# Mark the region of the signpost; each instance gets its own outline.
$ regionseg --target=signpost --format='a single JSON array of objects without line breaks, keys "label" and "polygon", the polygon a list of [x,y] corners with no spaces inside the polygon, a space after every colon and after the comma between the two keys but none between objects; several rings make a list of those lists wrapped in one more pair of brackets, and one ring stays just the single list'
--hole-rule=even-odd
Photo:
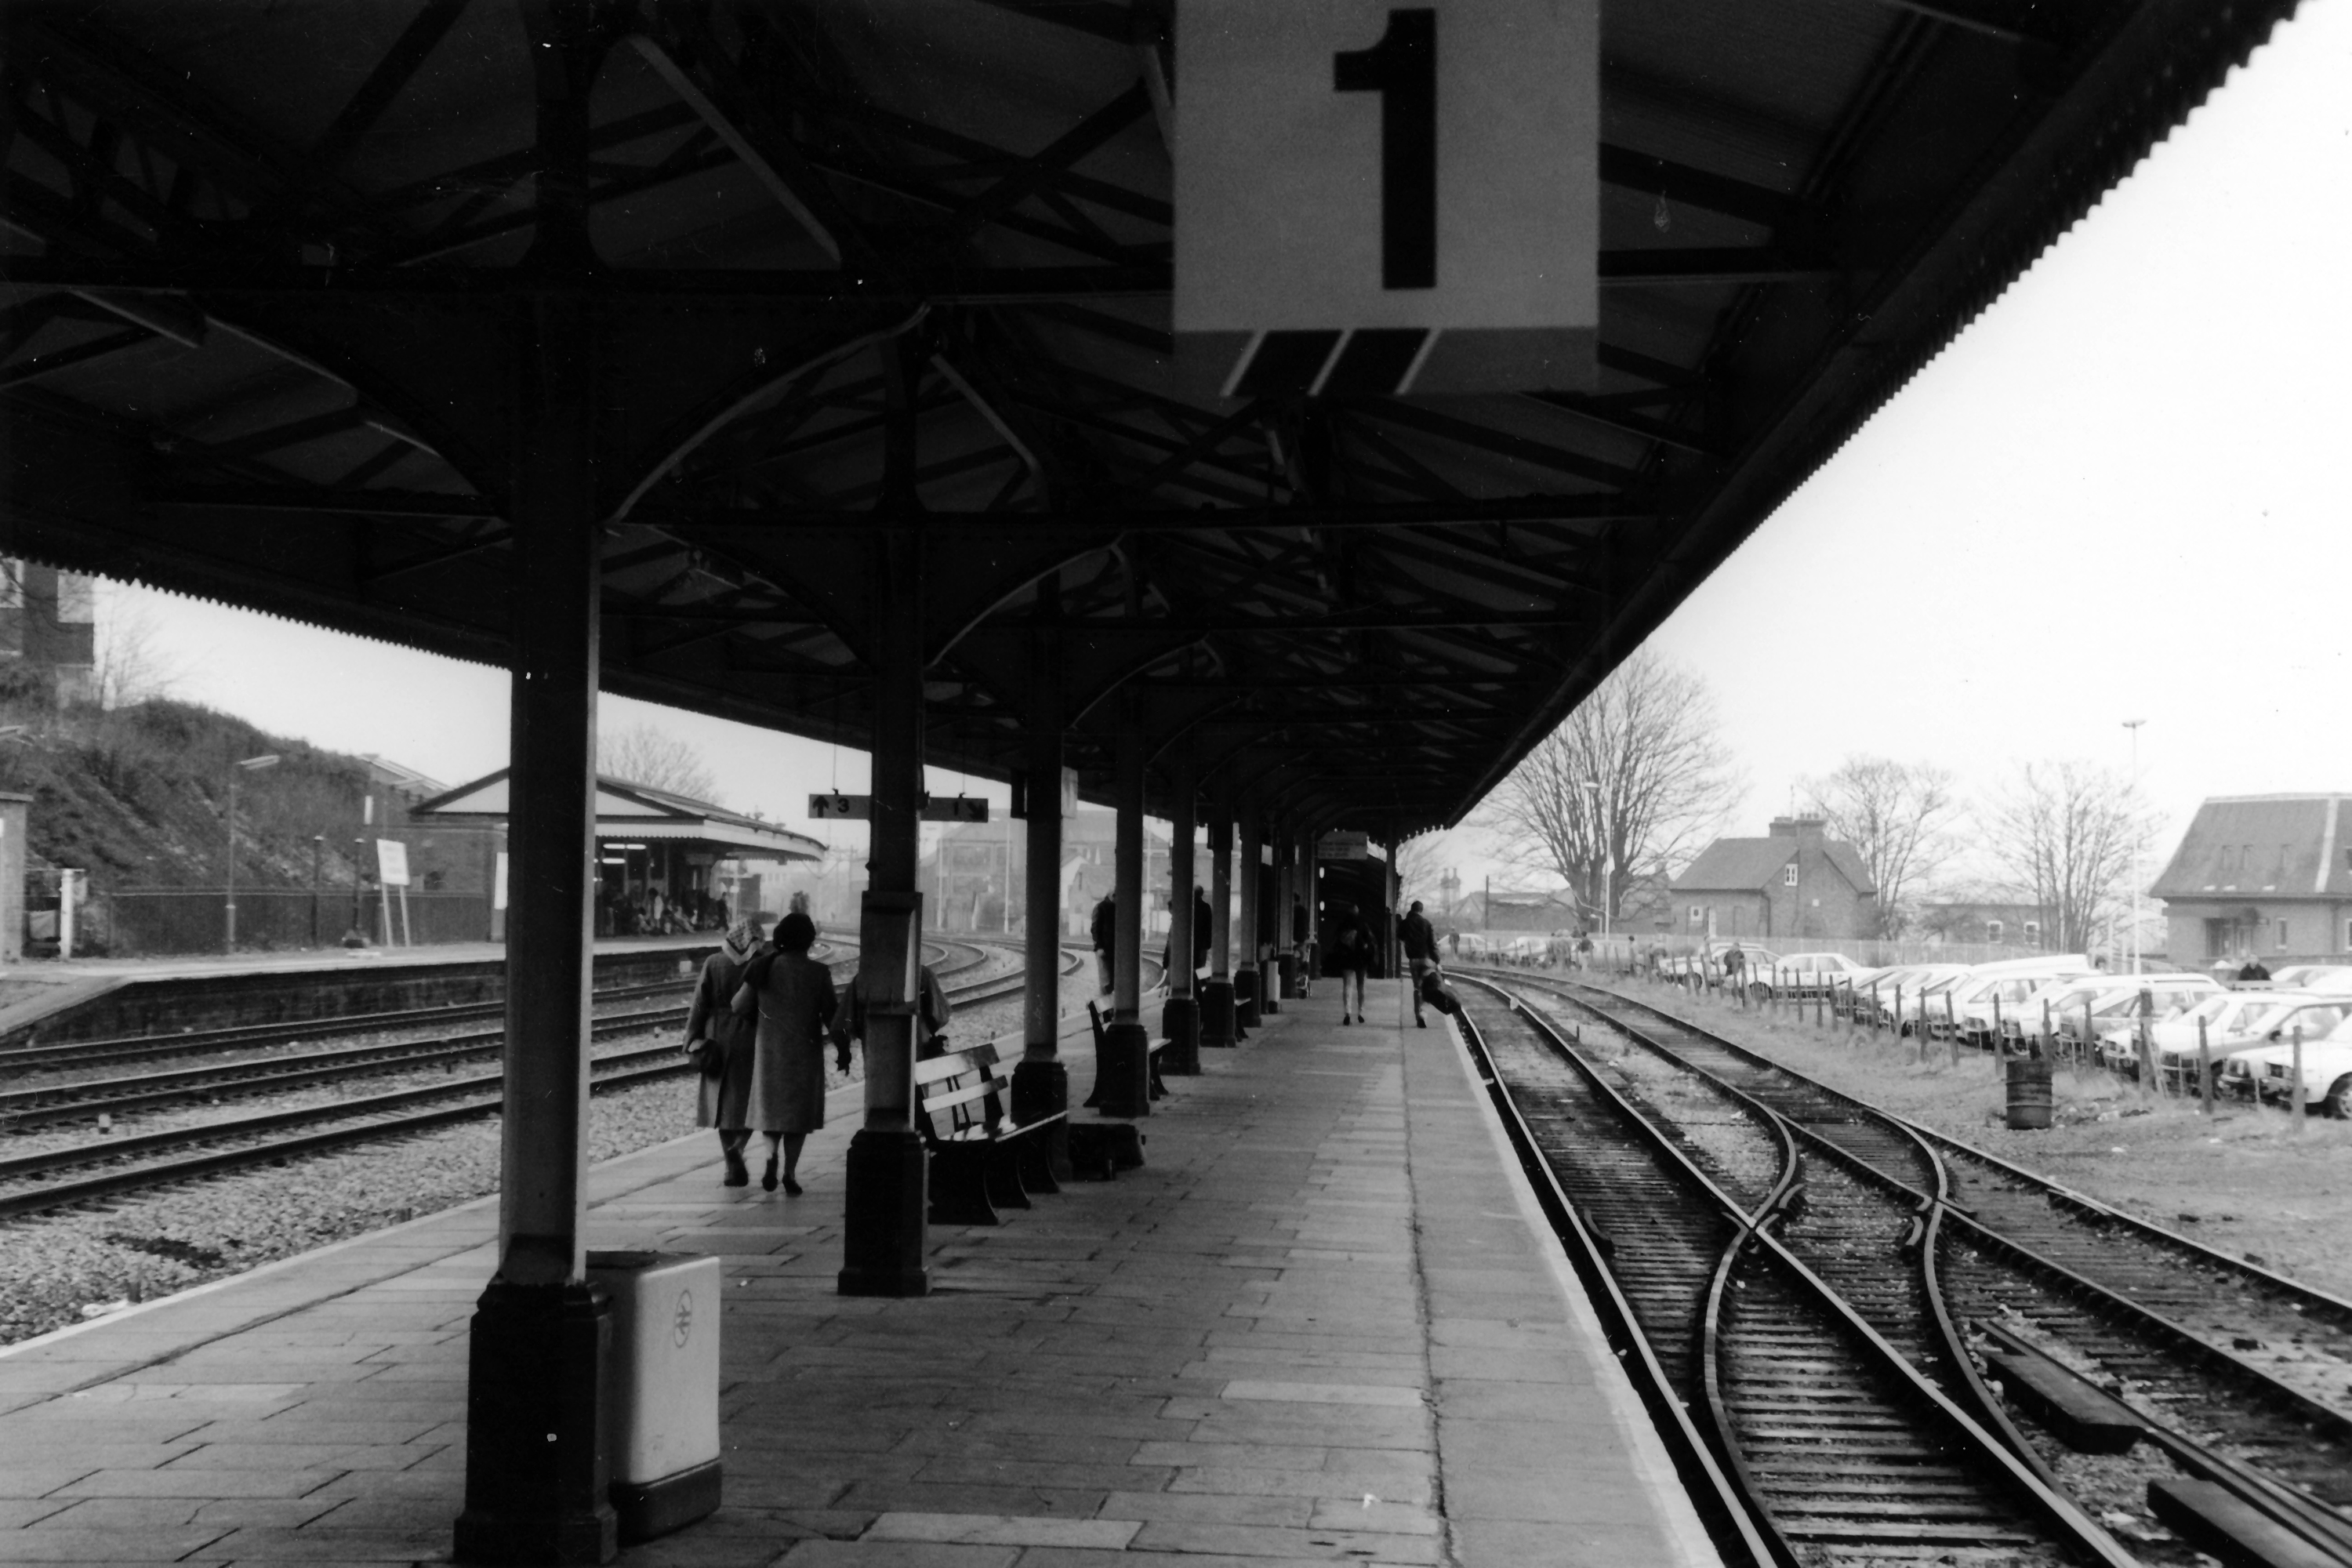
[{"label": "signpost", "polygon": [[1174,311],[1180,374],[1234,399],[1284,394],[1437,394],[1590,386],[1598,320],[1599,0],[1454,0],[1402,7],[1382,0],[1179,0]]},{"label": "signpost", "polygon": [[384,944],[393,945],[392,889],[399,888],[401,946],[414,945],[405,896],[410,879],[404,842],[379,838],[376,842],[380,888],[383,904],[382,914]]}]

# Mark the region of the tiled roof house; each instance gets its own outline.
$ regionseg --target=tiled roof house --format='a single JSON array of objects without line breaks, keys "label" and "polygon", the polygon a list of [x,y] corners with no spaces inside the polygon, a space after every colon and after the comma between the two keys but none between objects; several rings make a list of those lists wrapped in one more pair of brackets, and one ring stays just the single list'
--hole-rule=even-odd
[{"label": "tiled roof house", "polygon": [[2352,793],[2215,797],[2202,803],[2172,858],[2149,890],[2166,904],[2169,952],[2175,961],[2260,954],[2323,956],[2352,952]]},{"label": "tiled roof house", "polygon": [[1789,942],[1812,938],[1867,937],[1877,933],[1876,889],[1853,847],[1826,839],[1826,820],[1816,816],[1773,819],[1764,837],[1718,838],[1671,883],[1669,917],[1677,934],[1759,938]]}]

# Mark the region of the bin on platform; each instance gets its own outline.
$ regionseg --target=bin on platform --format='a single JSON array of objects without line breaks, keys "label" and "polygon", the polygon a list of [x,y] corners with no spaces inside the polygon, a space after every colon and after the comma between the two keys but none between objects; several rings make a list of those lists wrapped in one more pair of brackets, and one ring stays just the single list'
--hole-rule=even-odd
[{"label": "bin on platform", "polygon": [[2006,1063],[2006,1125],[2012,1130],[2043,1130],[2053,1126],[2053,1086],[2052,1065],[2048,1058],[2035,1057],[2011,1057]]},{"label": "bin on platform", "polygon": [[1278,955],[1279,995],[1283,1000],[1299,999],[1303,994],[1299,984],[1300,963],[1297,952],[1286,951]]},{"label": "bin on platform", "polygon": [[642,1251],[593,1251],[588,1254],[588,1276],[611,1295],[613,1334],[605,1372],[601,1436],[608,1460],[611,1494],[623,1542],[647,1541],[708,1515],[719,1505],[721,1488],[719,1407],[720,1308],[723,1295],[719,1259],[700,1254]]}]

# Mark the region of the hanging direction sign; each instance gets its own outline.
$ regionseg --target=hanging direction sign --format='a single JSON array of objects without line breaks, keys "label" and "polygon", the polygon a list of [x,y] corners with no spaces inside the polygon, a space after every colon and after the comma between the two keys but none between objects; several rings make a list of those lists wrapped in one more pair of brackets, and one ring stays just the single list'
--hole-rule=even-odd
[{"label": "hanging direction sign", "polygon": [[1461,393],[1589,386],[1598,321],[1599,0],[1448,0],[1402,7],[1379,0],[1179,0],[1174,321],[1181,374],[1231,398],[1285,393],[1369,395]]},{"label": "hanging direction sign", "polygon": [[[809,797],[808,816],[816,821],[872,820],[872,798],[869,795],[813,794]],[[919,813],[923,821],[983,824],[989,820],[987,799],[961,796],[935,800],[926,797]]]},{"label": "hanging direction sign", "polygon": [[1317,858],[1318,861],[1360,861],[1369,858],[1369,834],[1364,832],[1334,831],[1325,835],[1317,843]]}]

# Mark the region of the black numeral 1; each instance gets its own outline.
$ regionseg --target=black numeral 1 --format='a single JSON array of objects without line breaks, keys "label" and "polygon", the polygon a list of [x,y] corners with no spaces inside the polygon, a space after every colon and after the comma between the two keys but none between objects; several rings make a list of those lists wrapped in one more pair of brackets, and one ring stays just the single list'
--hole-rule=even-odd
[{"label": "black numeral 1", "polygon": [[1340,92],[1368,91],[1381,94],[1381,165],[1382,284],[1388,289],[1433,288],[1436,281],[1436,13],[1429,8],[1390,10],[1386,33],[1372,48],[1335,54],[1334,88]]}]

